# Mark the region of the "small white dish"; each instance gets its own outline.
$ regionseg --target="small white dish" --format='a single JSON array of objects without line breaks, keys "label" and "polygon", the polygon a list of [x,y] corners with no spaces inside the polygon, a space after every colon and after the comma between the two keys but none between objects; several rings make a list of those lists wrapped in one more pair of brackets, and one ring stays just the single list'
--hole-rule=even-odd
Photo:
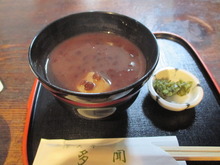
[{"label": "small white dish", "polygon": [[[204,93],[199,81],[193,74],[185,70],[170,67],[166,67],[159,70],[153,73],[153,77],[152,75],[148,82],[148,86],[150,94],[154,100],[158,102],[163,108],[173,111],[182,111],[186,109],[192,108],[199,104],[201,101],[203,97]],[[176,81],[180,80],[187,81],[192,81],[192,85],[189,93],[183,96],[173,95],[175,96],[168,97],[165,99],[159,96],[155,90],[153,86],[153,83],[155,79],[168,79],[172,81]]]}]

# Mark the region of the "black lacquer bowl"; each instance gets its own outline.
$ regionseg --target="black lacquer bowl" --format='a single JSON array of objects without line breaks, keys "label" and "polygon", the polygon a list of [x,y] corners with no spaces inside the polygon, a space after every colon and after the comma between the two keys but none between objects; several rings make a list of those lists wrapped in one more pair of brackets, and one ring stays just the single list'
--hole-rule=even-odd
[{"label": "black lacquer bowl", "polygon": [[[73,109],[82,116],[94,119],[104,118],[112,114],[123,104],[130,102],[130,100],[136,96],[141,88],[149,78],[157,65],[159,57],[159,52],[157,42],[155,37],[148,28],[147,28],[139,22],[126,16],[109,12],[84,12],[82,13],[73,14],[57,20],[45,27],[33,40],[29,49],[29,62],[32,70],[41,83],[57,98]],[[45,69],[46,60],[49,53],[61,42],[73,36],[88,32],[110,32],[124,37],[131,41],[139,47],[143,53],[146,59],[146,65],[147,67],[145,75],[140,78],[139,80],[132,84],[116,91],[101,93],[82,93],[68,90],[58,87],[47,80]]]}]

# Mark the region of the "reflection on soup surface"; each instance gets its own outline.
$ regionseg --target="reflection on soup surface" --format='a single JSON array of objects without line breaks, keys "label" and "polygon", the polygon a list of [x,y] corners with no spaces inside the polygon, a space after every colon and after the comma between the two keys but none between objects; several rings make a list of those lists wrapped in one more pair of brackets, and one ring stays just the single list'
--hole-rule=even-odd
[{"label": "reflection on soup surface", "polygon": [[117,90],[133,83],[145,74],[146,70],[146,61],[144,56],[139,48],[130,41],[123,37],[114,34],[102,33],[86,33],[73,37],[62,42],[49,54],[46,66],[46,72],[48,80],[52,83],[58,86],[69,90],[87,93],[98,93]]}]

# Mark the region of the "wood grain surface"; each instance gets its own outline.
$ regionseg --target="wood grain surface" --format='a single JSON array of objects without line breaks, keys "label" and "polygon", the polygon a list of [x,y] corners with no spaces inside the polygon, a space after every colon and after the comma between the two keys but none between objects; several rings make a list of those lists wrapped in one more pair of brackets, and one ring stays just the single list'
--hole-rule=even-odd
[{"label": "wood grain surface", "polygon": [[216,0],[165,0],[119,0],[115,1],[107,0],[19,0],[0,0],[0,79],[4,85],[4,89],[0,94],[0,164],[11,165],[19,165],[23,164],[22,155],[22,141],[26,115],[27,111],[27,101],[35,78],[29,67],[28,60],[28,49],[31,42],[35,35],[44,27],[53,21],[61,17],[74,13],[86,11],[110,11],[115,12],[129,16],[139,21],[148,27],[152,32],[159,31],[166,31],[178,34],[188,40],[196,49],[212,74],[216,84],[220,85],[220,45],[220,19],[219,15],[220,11],[220,1]]}]

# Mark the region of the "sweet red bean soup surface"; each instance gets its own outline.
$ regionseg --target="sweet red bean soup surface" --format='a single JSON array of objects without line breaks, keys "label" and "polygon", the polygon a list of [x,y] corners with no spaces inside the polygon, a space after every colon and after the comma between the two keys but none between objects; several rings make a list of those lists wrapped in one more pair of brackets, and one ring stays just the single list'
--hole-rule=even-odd
[{"label": "sweet red bean soup surface", "polygon": [[49,54],[46,66],[46,72],[48,80],[52,83],[58,86],[69,90],[81,92],[92,93],[98,93],[116,90],[132,84],[145,74],[146,70],[146,61],[144,56],[140,49],[134,44],[126,38],[114,34],[102,33],[87,33],[78,35],[66,40],[62,42]]}]

